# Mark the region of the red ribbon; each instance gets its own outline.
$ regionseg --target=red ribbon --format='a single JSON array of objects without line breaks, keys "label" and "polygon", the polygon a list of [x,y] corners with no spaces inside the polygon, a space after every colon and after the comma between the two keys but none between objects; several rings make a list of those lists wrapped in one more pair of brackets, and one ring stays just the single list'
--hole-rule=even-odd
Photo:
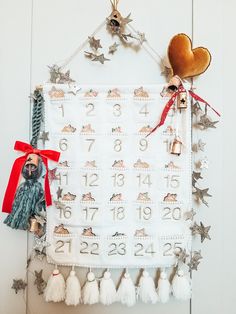
[{"label": "red ribbon", "polygon": [[41,150],[33,148],[32,146],[26,143],[19,141],[15,142],[14,150],[20,151],[25,153],[25,155],[20,157],[16,159],[13,165],[8,183],[5,194],[2,207],[2,212],[11,213],[14,199],[15,195],[19,182],[21,174],[22,169],[26,161],[29,154],[36,154],[41,157],[46,169],[46,174],[44,180],[44,188],[46,205],[49,206],[53,203],[52,202],[49,184],[48,173],[48,159],[53,161],[58,162],[60,156],[59,152],[51,150]]},{"label": "red ribbon", "polygon": [[[184,92],[186,90],[182,87],[184,86],[180,86],[178,90],[172,95],[170,99],[165,106],[162,112],[161,117],[159,122],[152,130],[147,136],[148,136],[154,132],[155,132],[157,128],[158,128],[164,124],[169,111],[174,103],[177,97],[180,92]],[[219,114],[212,106],[199,96],[192,91],[190,90],[188,91],[192,98],[205,104],[211,108],[218,116],[220,116],[220,112]]]}]

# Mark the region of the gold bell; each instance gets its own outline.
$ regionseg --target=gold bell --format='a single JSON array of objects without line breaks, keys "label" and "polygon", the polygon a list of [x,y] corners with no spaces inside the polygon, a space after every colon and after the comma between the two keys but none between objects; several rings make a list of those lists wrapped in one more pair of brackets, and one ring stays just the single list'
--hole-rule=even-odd
[{"label": "gold bell", "polygon": [[182,109],[186,109],[187,107],[187,94],[184,90],[183,92],[180,92],[177,97],[177,108],[181,110]]},{"label": "gold bell", "polygon": [[39,159],[40,157],[36,154],[29,154],[27,157],[27,159],[25,163],[25,166],[35,166],[33,167],[37,168],[39,163]]},{"label": "gold bell", "polygon": [[39,231],[39,224],[36,218],[35,217],[31,217],[30,220],[30,226],[29,231],[34,233]]},{"label": "gold bell", "polygon": [[176,155],[178,155],[178,157],[181,153],[182,147],[182,143],[180,139],[178,138],[180,137],[178,137],[174,139],[171,145],[171,148],[170,153]]}]

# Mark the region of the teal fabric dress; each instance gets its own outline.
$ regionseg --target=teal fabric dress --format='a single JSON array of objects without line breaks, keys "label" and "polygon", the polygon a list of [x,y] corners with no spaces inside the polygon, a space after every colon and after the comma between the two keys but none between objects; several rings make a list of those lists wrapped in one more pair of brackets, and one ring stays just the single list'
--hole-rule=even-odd
[{"label": "teal fabric dress", "polygon": [[22,183],[21,183],[17,190],[14,201],[11,213],[7,217],[4,221],[5,224],[14,229],[28,230],[29,225],[29,220],[32,216],[40,214],[40,211],[45,210],[44,192],[41,183],[34,179],[29,179]]}]

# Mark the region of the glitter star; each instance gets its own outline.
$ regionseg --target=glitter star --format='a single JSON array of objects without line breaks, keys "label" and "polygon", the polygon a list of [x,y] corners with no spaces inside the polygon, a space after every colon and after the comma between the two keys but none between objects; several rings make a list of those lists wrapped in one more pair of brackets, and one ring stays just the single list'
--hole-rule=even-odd
[{"label": "glitter star", "polygon": [[81,89],[82,88],[79,88],[75,85],[70,86],[72,85],[69,86],[68,94],[73,94],[75,97],[77,94]]},{"label": "glitter star", "polygon": [[213,196],[208,193],[209,189],[209,188],[204,189],[200,189],[196,187],[194,187],[196,191],[195,191],[191,194],[195,195],[196,199],[197,202],[202,201],[202,203],[206,205],[207,207],[208,205],[208,204],[206,200],[205,201],[204,197],[211,197]]},{"label": "glitter star", "polygon": [[36,250],[34,252],[34,258],[35,256],[38,260],[43,261],[43,260],[46,256],[46,253],[44,252],[40,252]]},{"label": "glitter star", "polygon": [[189,256],[186,252],[186,249],[182,250],[184,249],[181,250],[177,252],[175,252],[175,254],[178,260],[178,262],[186,263],[186,261]]},{"label": "glitter star", "polygon": [[193,113],[196,117],[198,115],[200,111],[202,111],[201,107],[199,103],[200,102],[195,102],[192,106],[192,115]]},{"label": "glitter star", "polygon": [[130,19],[131,13],[129,13],[128,16],[122,19],[122,23],[124,26],[131,22],[132,22],[132,21],[131,17]]},{"label": "glitter star", "polygon": [[57,168],[55,168],[51,170],[48,170],[48,176],[50,183],[50,185],[53,181],[54,180],[58,180],[58,178],[56,174]]},{"label": "glitter star", "polygon": [[27,283],[21,279],[18,280],[14,279],[13,280],[13,284],[11,288],[14,289],[16,294],[18,293],[18,291],[22,290],[24,291],[27,285]]},{"label": "glitter star", "polygon": [[201,141],[203,140],[199,139],[198,143],[193,144],[192,149],[193,152],[197,152],[200,151],[204,152],[204,150],[206,143],[205,143]]},{"label": "glitter star", "polygon": [[198,270],[198,266],[200,263],[200,261],[196,261],[191,259],[189,263],[187,264],[189,267],[189,271],[194,270],[198,271],[196,270]]},{"label": "glitter star", "polygon": [[44,130],[39,138],[41,141],[42,139],[43,145],[45,145],[45,142],[48,141],[49,141],[49,132],[46,132]]},{"label": "glitter star", "polygon": [[109,47],[109,54],[114,54],[114,52],[116,52],[119,45],[118,43],[117,45],[116,41],[114,44]]},{"label": "glitter star", "polygon": [[200,161],[200,169],[208,169],[209,167],[209,159],[208,161],[207,157],[206,157],[201,160]]},{"label": "glitter star", "polygon": [[105,59],[104,54],[102,54],[98,55],[91,52],[89,52],[85,51],[85,56],[89,58],[93,61],[100,62],[102,64],[104,64],[105,61],[109,61],[111,60],[106,58]]},{"label": "glitter star", "polygon": [[111,60],[106,58],[105,59],[104,54],[99,54],[101,55],[97,55],[93,57],[92,61],[96,61],[102,63],[100,64],[104,64],[105,61],[109,61]]},{"label": "glitter star", "polygon": [[195,209],[191,209],[191,211],[185,212],[185,216],[184,214],[186,222],[188,220],[194,221],[193,220],[193,219],[196,214],[197,213],[193,210]]},{"label": "glitter star", "polygon": [[94,36],[92,37],[88,37],[89,41],[89,43],[90,47],[96,50],[98,50],[98,48],[102,48],[101,44],[100,43],[100,39],[95,39]]},{"label": "glitter star", "polygon": [[199,226],[196,222],[195,222],[193,226],[189,228],[191,229],[193,235],[199,234],[201,237],[201,243],[204,242],[205,238],[206,239],[212,240],[211,239],[209,235],[209,231],[211,227],[212,226],[209,226],[205,227],[201,221]]},{"label": "glitter star", "polygon": [[216,125],[219,121],[211,121],[209,117],[205,114],[200,117],[200,121],[196,124],[203,130],[205,130],[209,128],[216,128],[215,124]]},{"label": "glitter star", "polygon": [[197,182],[197,180],[202,179],[204,178],[202,177],[200,172],[197,172],[193,171],[192,176],[192,186],[195,187],[195,185]]},{"label": "glitter star", "polygon": [[60,200],[58,199],[62,198],[62,194],[63,190],[62,188],[58,187],[56,194],[57,194],[57,199]]},{"label": "glitter star", "polygon": [[38,294],[41,295],[43,294],[44,290],[45,289],[47,284],[45,280],[44,280],[42,276],[43,271],[42,268],[39,272],[35,271],[34,272],[35,278],[34,285],[36,285],[37,286]]},{"label": "glitter star", "polygon": [[50,247],[50,242],[49,244],[46,240],[46,234],[44,235],[43,236],[39,238],[40,237],[35,237],[34,240],[35,244],[34,242],[33,250],[37,251],[41,253],[45,250],[44,249],[48,247],[49,245]]},{"label": "glitter star", "polygon": [[65,209],[66,205],[65,207],[65,204],[59,201],[54,201],[55,207],[58,209]]},{"label": "glitter star", "polygon": [[46,215],[45,217],[43,216],[35,215],[35,217],[38,223],[42,226],[44,226],[44,225],[46,222]]},{"label": "glitter star", "polygon": [[146,38],[145,36],[145,33],[139,32],[137,32],[138,38],[139,41],[141,45],[148,40]]}]

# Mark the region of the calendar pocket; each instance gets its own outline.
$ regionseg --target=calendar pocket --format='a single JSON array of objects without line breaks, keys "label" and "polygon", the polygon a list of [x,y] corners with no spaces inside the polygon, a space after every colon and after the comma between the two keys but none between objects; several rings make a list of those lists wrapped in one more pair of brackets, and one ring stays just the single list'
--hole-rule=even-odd
[{"label": "calendar pocket", "polygon": [[133,118],[135,122],[141,122],[150,124],[154,125],[158,119],[159,115],[159,110],[160,112],[159,106],[158,99],[152,99],[150,100],[146,100],[142,101],[136,100],[138,101],[133,101],[134,108],[133,111]]},{"label": "calendar pocket", "polygon": [[140,225],[148,225],[152,224],[158,220],[158,211],[157,204],[134,204],[132,205],[133,213],[133,217],[134,221]]},{"label": "calendar pocket", "polygon": [[117,122],[122,121],[126,121],[126,120],[129,115],[128,99],[107,99],[106,102],[105,106],[106,108],[106,115],[107,121]]},{"label": "calendar pocket", "polygon": [[53,235],[53,237],[51,241],[50,240],[51,245],[47,248],[47,253],[51,262],[57,264],[67,264],[76,263],[76,236],[74,235],[65,235],[63,236]]},{"label": "calendar pocket", "polygon": [[105,251],[104,258],[106,261],[107,265],[115,265],[119,266],[126,265],[130,252],[130,248],[128,245],[127,237],[125,236],[108,236],[104,241],[104,253]]},{"label": "calendar pocket", "polygon": [[99,265],[101,261],[101,257],[102,247],[101,248],[102,243],[101,238],[98,236],[82,236],[82,235],[78,237],[78,239],[77,258],[81,265],[86,266],[86,265],[90,265],[91,267]]},{"label": "calendar pocket", "polygon": [[53,134],[54,135],[50,135],[50,146],[55,147],[55,149],[61,153],[61,159],[67,160],[71,159],[71,156],[73,156],[73,159],[76,159],[78,154],[78,140],[76,136],[61,135]]},{"label": "calendar pocket", "polygon": [[51,103],[51,109],[48,114],[47,118],[53,126],[54,122],[56,127],[57,124],[67,124],[68,122],[72,124],[76,123],[78,116],[79,118],[78,110],[75,109],[72,102],[69,100],[58,100],[58,101]]},{"label": "calendar pocket", "polygon": [[160,253],[163,259],[165,264],[170,265],[172,265],[176,263],[177,259],[176,260],[176,255],[184,249],[188,252],[190,249],[191,244],[190,235],[183,233],[181,234],[177,234],[162,236],[159,237],[160,249]]},{"label": "calendar pocket", "polygon": [[159,213],[160,215],[160,217],[159,218],[162,223],[167,223],[171,221],[172,223],[172,221],[177,223],[183,220],[184,216],[183,205],[181,204],[161,204]]},{"label": "calendar pocket", "polygon": [[125,221],[129,220],[130,214],[130,209],[128,205],[126,204],[114,204],[110,203],[106,205],[104,209],[104,216],[103,214],[104,223],[111,226],[112,225],[117,226],[122,225],[126,222]]},{"label": "calendar pocket", "polygon": [[70,225],[76,224],[78,222],[77,215],[77,204],[74,203],[68,204],[65,203],[60,201],[54,201],[54,208],[55,218],[59,224],[63,224]]},{"label": "calendar pocket", "polygon": [[152,237],[146,236],[148,237],[134,237],[132,250],[132,254],[135,260],[138,259],[140,263],[142,261],[145,266],[150,260],[153,265],[153,261],[157,259],[160,253],[159,252],[158,238],[156,237]]},{"label": "calendar pocket", "polygon": [[92,98],[93,97],[89,98],[80,99],[78,103],[79,111],[80,116],[79,116],[82,121],[88,121],[91,123],[97,123],[95,122],[99,119],[100,121],[101,114],[101,110],[99,110],[100,103],[99,100],[100,99]]},{"label": "calendar pocket", "polygon": [[102,210],[101,205],[95,204],[91,204],[81,203],[78,210],[78,220],[81,224],[86,225],[95,226],[100,224],[103,218],[103,214]]}]

